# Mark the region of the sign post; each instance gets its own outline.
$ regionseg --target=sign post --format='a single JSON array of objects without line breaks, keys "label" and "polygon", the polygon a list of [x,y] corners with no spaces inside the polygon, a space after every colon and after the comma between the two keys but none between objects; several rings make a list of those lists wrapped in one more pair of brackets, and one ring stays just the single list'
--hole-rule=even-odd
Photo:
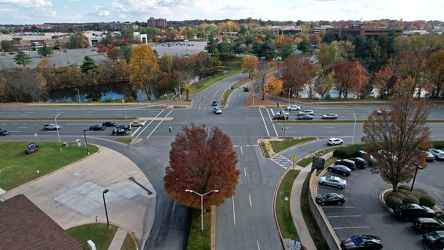
[{"label": "sign post", "polygon": [[295,162],[297,158],[297,155],[296,154],[292,154],[293,167],[293,171],[295,167]]}]

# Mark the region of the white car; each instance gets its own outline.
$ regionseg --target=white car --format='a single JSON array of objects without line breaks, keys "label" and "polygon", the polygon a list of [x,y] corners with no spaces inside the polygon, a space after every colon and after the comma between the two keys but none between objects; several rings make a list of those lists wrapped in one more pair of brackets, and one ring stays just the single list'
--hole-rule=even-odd
[{"label": "white car", "polygon": [[313,110],[302,110],[297,114],[300,115],[305,115],[303,114],[313,115],[314,114]]},{"label": "white car", "polygon": [[300,106],[294,104],[289,106],[286,108],[286,110],[291,111],[295,111],[300,110]]},{"label": "white car", "polygon": [[45,124],[44,126],[44,130],[58,130],[60,129],[60,125],[51,123],[52,124]]},{"label": "white car", "polygon": [[141,127],[145,126],[146,122],[147,121],[132,121],[131,124],[132,127]]},{"label": "white car", "polygon": [[222,114],[222,110],[218,107],[214,107],[214,113],[218,114]]},{"label": "white car", "polygon": [[331,146],[337,145],[341,145],[343,144],[343,140],[339,138],[330,138],[329,140],[328,138],[327,144]]},{"label": "white car", "polygon": [[334,176],[324,176],[319,179],[319,183],[320,185],[329,186],[335,187],[339,189],[342,189],[346,187],[346,180],[344,180],[338,177]]}]

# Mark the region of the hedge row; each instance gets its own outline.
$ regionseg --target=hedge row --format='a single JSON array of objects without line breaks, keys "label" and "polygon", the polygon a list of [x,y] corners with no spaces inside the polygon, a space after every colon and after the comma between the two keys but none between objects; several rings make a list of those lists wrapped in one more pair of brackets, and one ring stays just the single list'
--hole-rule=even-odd
[{"label": "hedge row", "polygon": [[436,200],[425,192],[424,190],[420,189],[415,189],[412,191],[410,191],[410,186],[404,185],[400,185],[397,192],[391,192],[387,197],[385,201],[388,207],[394,209],[396,205],[400,204],[404,204],[411,203],[422,205],[429,207],[435,206]]}]

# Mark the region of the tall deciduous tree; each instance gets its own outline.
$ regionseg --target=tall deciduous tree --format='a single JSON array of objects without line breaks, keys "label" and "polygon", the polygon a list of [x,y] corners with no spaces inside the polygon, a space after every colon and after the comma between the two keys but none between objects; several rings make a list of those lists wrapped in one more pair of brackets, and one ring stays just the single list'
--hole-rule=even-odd
[{"label": "tall deciduous tree", "polygon": [[413,95],[416,91],[417,96],[420,97],[421,90],[426,82],[428,68],[427,59],[426,53],[419,52],[415,52],[410,50],[411,51],[404,51],[398,54],[395,60],[397,66],[396,68],[400,79],[405,79],[409,77],[413,79],[414,83],[412,86],[411,92]]},{"label": "tall deciduous tree", "polygon": [[284,83],[284,89],[288,89],[291,88],[292,93],[296,93],[296,96],[299,96],[299,92],[303,90],[305,85],[306,84],[310,83],[314,76],[313,66],[307,58],[302,60],[298,58],[290,58],[285,60],[281,72],[281,76]]},{"label": "tall deciduous tree", "polygon": [[368,73],[362,65],[358,62],[351,62],[346,61],[338,63],[334,67],[334,77],[336,80],[336,88],[339,92],[339,96],[343,95],[346,99],[349,92],[352,92],[359,96],[362,90],[368,82],[369,78]]},{"label": "tall deciduous tree", "polygon": [[24,52],[22,51],[18,51],[14,57],[13,60],[17,63],[15,64],[22,65],[24,68],[25,66],[30,64],[32,60],[30,56]]},{"label": "tall deciduous tree", "polygon": [[199,196],[193,193],[185,192],[185,189],[190,189],[201,194],[214,190],[218,190],[218,193],[212,193],[203,197],[204,201],[204,208],[208,208],[212,205],[220,206],[224,201],[224,199],[232,197],[238,182],[239,172],[235,167],[238,161],[230,138],[217,128],[213,128],[210,134],[204,124],[199,128],[193,124],[189,127],[184,126],[181,133],[177,135],[175,141],[171,143],[170,158],[170,165],[166,169],[166,174],[164,178],[165,189],[172,197],[176,201],[186,206],[196,208],[200,208],[201,204],[201,200]]},{"label": "tall deciduous tree", "polygon": [[363,131],[366,135],[361,139],[365,144],[365,150],[370,154],[374,156],[377,161],[375,165],[370,168],[371,172],[380,175],[383,180],[392,185],[393,191],[397,191],[399,183],[404,183],[408,182],[413,178],[416,168],[415,163],[425,168],[428,164],[425,164],[426,155],[423,151],[431,146],[430,135],[430,131],[426,124],[429,108],[425,98],[414,102],[410,90],[414,83],[413,79],[409,78],[396,83],[390,104],[392,110],[390,115],[384,110],[382,114],[378,115],[375,110],[369,117],[363,126]]},{"label": "tall deciduous tree", "polygon": [[259,63],[258,58],[255,56],[245,56],[247,57],[243,57],[243,61],[241,66],[242,68],[242,72],[244,73],[248,73],[249,75],[249,79],[253,79],[254,74],[257,70],[257,67]]},{"label": "tall deciduous tree", "polygon": [[444,50],[440,50],[433,53],[429,56],[428,64],[428,68],[430,73],[430,81],[433,85],[433,89],[431,90],[432,96],[437,97],[443,96],[442,95],[443,88],[444,82]]},{"label": "tall deciduous tree", "polygon": [[151,47],[148,45],[142,45],[134,47],[130,63],[130,82],[132,85],[134,90],[141,89],[145,92],[149,100],[151,99],[152,89],[154,82],[158,77],[159,71],[158,59]]},{"label": "tall deciduous tree", "polygon": [[278,79],[272,74],[269,77],[265,86],[265,92],[271,94],[271,95],[275,95],[283,91],[283,84],[282,80]]}]

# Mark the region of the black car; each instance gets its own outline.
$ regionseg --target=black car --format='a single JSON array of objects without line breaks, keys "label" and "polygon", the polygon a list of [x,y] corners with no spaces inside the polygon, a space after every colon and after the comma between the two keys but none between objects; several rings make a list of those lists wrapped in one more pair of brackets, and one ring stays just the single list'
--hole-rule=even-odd
[{"label": "black car", "polygon": [[435,212],[430,208],[425,206],[421,206],[417,204],[399,204],[395,206],[394,215],[398,218],[408,220],[415,218],[420,217],[432,218],[435,217]]},{"label": "black car", "polygon": [[119,128],[114,128],[112,132],[112,135],[128,135],[129,131],[125,129]]},{"label": "black car", "polygon": [[103,122],[102,125],[106,127],[116,127],[117,125],[117,123],[110,121],[105,121],[107,122]]},{"label": "black car", "polygon": [[339,165],[331,164],[327,169],[329,172],[333,172],[344,176],[349,176],[351,172],[351,169],[343,165]]},{"label": "black car", "polygon": [[218,102],[215,100],[212,101],[212,106],[218,106]]},{"label": "black car", "polygon": [[435,231],[433,232],[427,233],[423,235],[423,241],[432,249],[444,249],[444,231]]},{"label": "black car", "polygon": [[1,136],[5,136],[9,134],[9,131],[4,129],[1,129],[0,127],[0,134]]},{"label": "black car", "polygon": [[243,87],[244,92],[249,92],[249,87]]},{"label": "black car", "polygon": [[428,218],[418,217],[420,218],[415,218],[413,222],[413,227],[422,232],[429,232],[439,230],[444,230],[444,223],[438,220],[432,218]]},{"label": "black car", "polygon": [[355,235],[348,238],[346,238],[342,239],[340,245],[341,245],[341,249],[345,250],[352,249],[370,249],[372,250],[377,249],[381,249],[383,248],[383,244],[381,239],[377,236],[369,235]]},{"label": "black car", "polygon": [[99,124],[95,124],[95,125],[90,126],[89,130],[93,131],[94,130],[105,130],[105,126]]},{"label": "black car", "polygon": [[365,160],[366,159],[364,159],[360,157],[351,157],[350,160],[353,160],[355,163],[356,167],[361,168],[359,169],[363,169],[366,168],[367,164]]},{"label": "black car", "polygon": [[359,150],[356,154],[357,156],[363,158],[364,160],[365,158],[368,163],[368,165],[374,165],[378,162],[377,161],[372,155],[368,155],[366,151],[362,150]]},{"label": "black car", "polygon": [[351,169],[352,170],[356,169],[356,164],[353,160],[347,159],[340,159],[335,162],[335,165],[343,165]]},{"label": "black car", "polygon": [[128,130],[132,130],[132,126],[126,125],[118,125],[114,128],[120,129],[124,129],[130,131]]},{"label": "black car", "polygon": [[316,203],[323,206],[324,205],[340,205],[344,203],[345,202],[345,198],[342,194],[332,193],[327,193],[323,194],[320,194],[316,196]]}]

